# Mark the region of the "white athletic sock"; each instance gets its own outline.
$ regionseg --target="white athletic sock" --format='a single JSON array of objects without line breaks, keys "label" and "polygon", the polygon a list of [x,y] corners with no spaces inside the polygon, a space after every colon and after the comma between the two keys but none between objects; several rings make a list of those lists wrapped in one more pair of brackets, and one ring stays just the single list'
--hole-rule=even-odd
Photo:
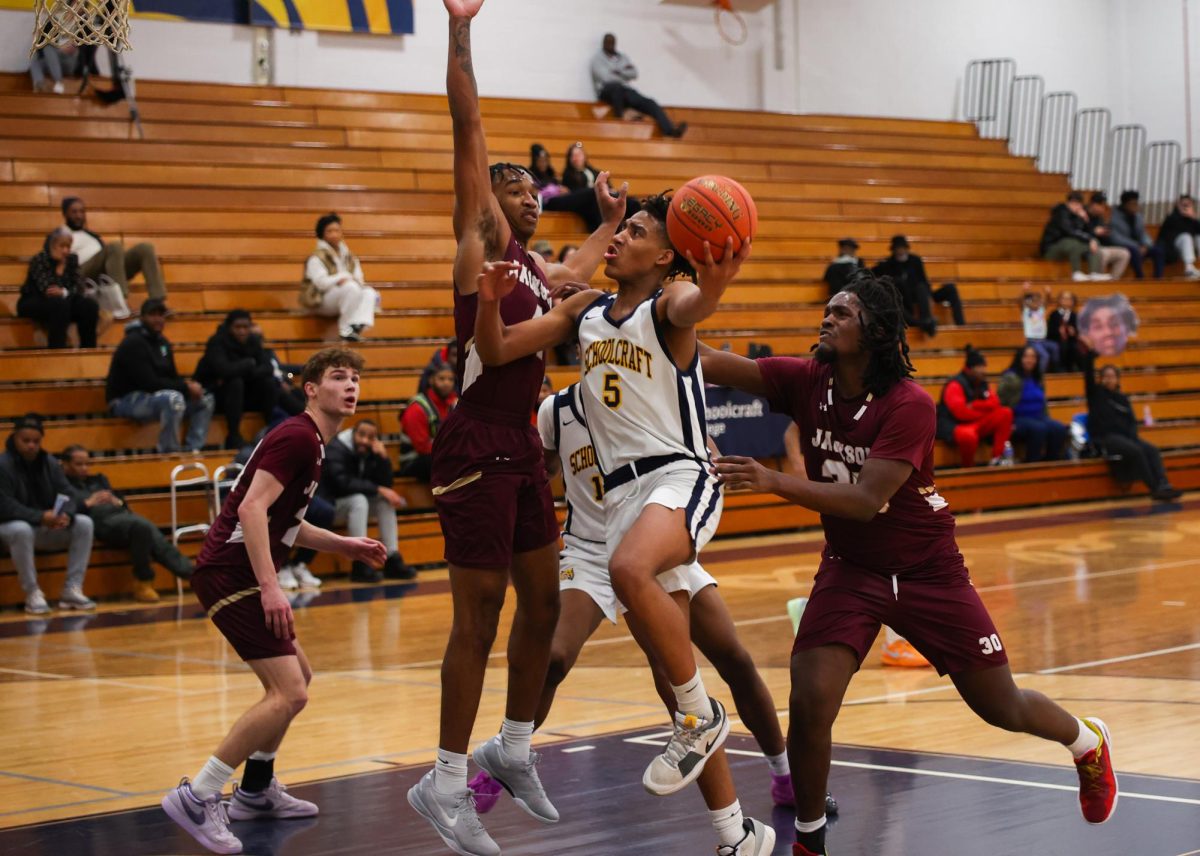
[{"label": "white athletic sock", "polygon": [[722,809],[708,811],[715,832],[719,840],[720,845],[735,846],[745,835],[743,828],[744,819],[739,800],[735,800],[732,804]]},{"label": "white athletic sock", "polygon": [[800,833],[811,833],[815,832],[827,824],[827,817],[823,814],[820,819],[810,822],[803,822],[797,819],[794,824],[796,831]]},{"label": "white athletic sock", "polygon": [[502,747],[506,755],[516,761],[523,763],[527,762],[529,758],[531,742],[534,726],[534,722],[517,722],[504,717],[500,734]]},{"label": "white athletic sock", "polygon": [[234,768],[227,765],[215,756],[210,756],[207,762],[191,782],[192,792],[199,798],[203,800],[221,794],[226,784],[234,774]]},{"label": "white athletic sock", "polygon": [[434,787],[439,794],[457,794],[467,789],[467,754],[452,753],[439,747],[435,766]]},{"label": "white athletic sock", "polygon": [[772,774],[778,776],[786,775],[790,773],[790,767],[786,751],[774,756],[766,755],[765,758]]},{"label": "white athletic sock", "polygon": [[686,683],[678,686],[672,685],[679,710],[685,714],[690,714],[708,718],[712,717],[712,709],[698,667],[695,675]]},{"label": "white athletic sock", "polygon": [[1078,759],[1099,746],[1100,739],[1096,732],[1081,720],[1075,718],[1079,725],[1079,734],[1075,741],[1067,747],[1075,759]]}]

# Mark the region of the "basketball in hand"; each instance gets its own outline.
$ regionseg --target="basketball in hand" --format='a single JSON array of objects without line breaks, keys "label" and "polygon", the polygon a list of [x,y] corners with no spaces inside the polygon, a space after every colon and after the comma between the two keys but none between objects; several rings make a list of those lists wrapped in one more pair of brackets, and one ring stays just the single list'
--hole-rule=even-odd
[{"label": "basketball in hand", "polygon": [[713,259],[719,262],[724,255],[726,240],[732,236],[734,253],[738,252],[744,242],[753,238],[757,227],[757,212],[753,199],[739,183],[725,176],[709,175],[692,179],[673,195],[667,217],[668,236],[675,250],[685,255],[689,250],[697,263],[704,263],[704,241],[709,242]]}]

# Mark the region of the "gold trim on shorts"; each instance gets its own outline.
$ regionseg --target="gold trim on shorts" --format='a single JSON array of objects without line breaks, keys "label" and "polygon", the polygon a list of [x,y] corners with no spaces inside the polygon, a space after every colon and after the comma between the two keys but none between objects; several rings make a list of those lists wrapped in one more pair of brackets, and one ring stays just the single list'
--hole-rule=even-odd
[{"label": "gold trim on shorts", "polygon": [[478,471],[470,475],[462,477],[445,486],[432,488],[432,495],[436,497],[464,487],[481,479],[483,475],[482,471]]},{"label": "gold trim on shorts", "polygon": [[261,592],[261,586],[255,586],[250,588],[242,590],[223,598],[214,604],[207,612],[207,617],[211,618],[221,609],[251,595]]}]

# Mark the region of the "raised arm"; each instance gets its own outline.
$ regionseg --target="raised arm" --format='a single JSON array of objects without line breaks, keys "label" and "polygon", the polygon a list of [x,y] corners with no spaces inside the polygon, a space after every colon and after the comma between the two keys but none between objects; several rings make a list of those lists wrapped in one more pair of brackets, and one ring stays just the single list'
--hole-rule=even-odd
[{"label": "raised arm", "polygon": [[571,336],[578,315],[600,296],[601,292],[590,290],[579,292],[557,304],[547,313],[512,326],[505,326],[500,314],[500,301],[516,286],[518,265],[511,262],[485,263],[477,282],[478,300],[475,329],[475,349],[484,365],[502,365],[549,348],[568,340]]},{"label": "raised arm", "polygon": [[702,342],[697,341],[703,374],[706,382],[714,385],[731,387],[758,396],[765,396],[767,391],[760,369],[756,361],[730,352],[715,349]]},{"label": "raised arm", "polygon": [[478,91],[473,69],[470,35],[471,21],[481,8],[483,0],[443,0],[450,15],[447,72],[447,92],[452,122],[454,149],[454,179],[455,201],[453,224],[458,247],[454,267],[455,284],[461,294],[474,293],[477,273],[484,262],[501,257],[511,235],[510,229],[491,188],[486,141],[479,109]]},{"label": "raised arm", "polygon": [[751,242],[746,240],[736,254],[732,249],[733,239],[728,237],[721,262],[714,262],[710,246],[705,243],[705,260],[699,264],[688,250],[687,255],[688,260],[696,271],[697,277],[695,284],[679,281],[672,283],[665,289],[658,305],[666,320],[676,327],[683,328],[694,327],[715,312],[721,298],[750,252]]},{"label": "raised arm", "polygon": [[582,244],[565,264],[543,262],[542,266],[551,288],[571,282],[588,283],[603,260],[603,256],[625,216],[628,191],[628,183],[623,183],[615,197],[610,190],[610,175],[608,171],[603,171],[597,176],[594,187],[603,222]]}]

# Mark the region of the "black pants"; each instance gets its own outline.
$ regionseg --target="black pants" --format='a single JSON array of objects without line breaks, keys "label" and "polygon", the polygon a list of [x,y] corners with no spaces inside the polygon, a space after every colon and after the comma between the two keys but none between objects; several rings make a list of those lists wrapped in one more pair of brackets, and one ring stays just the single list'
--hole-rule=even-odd
[{"label": "black pants", "polygon": [[1113,463],[1114,477],[1121,481],[1141,480],[1151,491],[1170,486],[1163,464],[1160,451],[1154,445],[1139,438],[1131,438],[1121,435],[1106,435],[1094,441],[1108,455],[1119,455],[1121,460]]},{"label": "black pants", "polygon": [[917,286],[917,317],[921,322],[932,318],[932,302],[943,303],[949,303],[955,324],[960,326],[966,324],[961,301],[955,283],[947,283],[937,289],[931,289],[927,283],[922,283]]},{"label": "black pants", "polygon": [[214,391],[218,407],[224,415],[227,425],[228,441],[236,441],[241,437],[240,425],[244,411],[250,409],[262,413],[265,421],[269,421],[279,395],[279,385],[273,376],[259,377],[225,379]]},{"label": "black pants", "polygon": [[178,577],[186,579],[192,575],[193,565],[151,521],[129,510],[123,510],[94,520],[94,531],[96,540],[106,545],[129,549],[134,577],[139,580],[150,581],[154,576],[151,560],[157,561]]},{"label": "black pants", "polygon": [[431,483],[432,456],[418,454],[416,457],[406,463],[400,468],[399,475],[403,477],[412,477],[425,484]]},{"label": "black pants", "polygon": [[67,347],[67,331],[71,323],[77,324],[81,348],[95,348],[97,343],[97,323],[99,315],[99,306],[96,301],[78,294],[70,294],[63,297],[50,297],[43,295],[21,297],[18,303],[18,315],[44,325],[47,329],[48,347],[52,349],[61,349]]},{"label": "black pants", "polygon": [[600,101],[610,105],[614,113],[618,118],[622,117],[626,109],[631,108],[641,113],[652,117],[664,135],[669,135],[675,132],[675,127],[658,103],[624,84],[613,82],[605,85],[601,90],[598,97]]},{"label": "black pants", "polygon": [[[603,220],[595,194],[595,189],[590,187],[573,191],[549,198],[544,203],[544,209],[548,211],[562,211],[574,213],[582,218],[588,231],[593,232],[602,225]],[[640,208],[640,203],[631,196],[627,198],[627,208],[626,217],[632,217]]]},{"label": "black pants", "polygon": [[[304,519],[307,522],[322,529],[330,529],[334,526],[335,512],[335,506],[317,494],[311,497]],[[296,547],[293,552],[290,563],[310,563],[316,556],[318,551],[312,548]]]}]

